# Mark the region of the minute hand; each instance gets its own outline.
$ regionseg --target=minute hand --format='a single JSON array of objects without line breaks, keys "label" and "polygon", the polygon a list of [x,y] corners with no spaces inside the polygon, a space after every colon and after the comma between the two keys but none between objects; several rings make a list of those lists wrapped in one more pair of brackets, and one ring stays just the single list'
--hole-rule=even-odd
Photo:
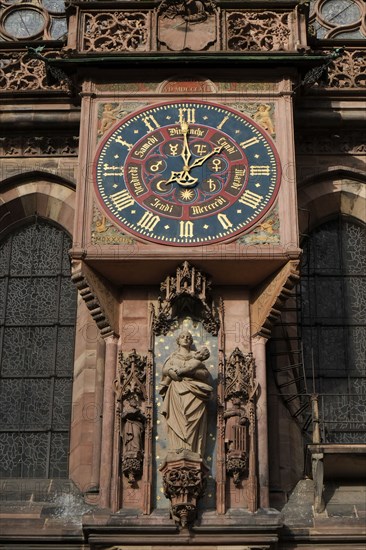
[{"label": "minute hand", "polygon": [[197,166],[199,166],[203,164],[206,160],[212,156],[217,153],[220,153],[223,148],[223,146],[218,146],[220,147],[215,147],[211,152],[204,156],[197,159],[189,166],[189,170]]}]

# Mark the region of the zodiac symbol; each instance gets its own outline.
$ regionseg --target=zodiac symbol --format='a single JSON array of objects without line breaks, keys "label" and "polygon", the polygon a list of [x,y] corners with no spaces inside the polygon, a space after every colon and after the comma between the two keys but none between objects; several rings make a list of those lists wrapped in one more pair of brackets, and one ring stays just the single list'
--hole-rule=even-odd
[{"label": "zodiac symbol", "polygon": [[206,154],[207,150],[207,146],[204,144],[195,144],[194,146],[197,155],[202,155]]},{"label": "zodiac symbol", "polygon": [[153,172],[155,172],[159,171],[160,166],[164,163],[162,162],[164,161],[160,160],[155,164],[153,164],[150,166],[150,170]]},{"label": "zodiac symbol", "polygon": [[208,181],[207,179],[207,183],[209,186],[209,190],[210,192],[214,192],[216,190],[216,186],[215,182],[211,177]]},{"label": "zodiac symbol", "polygon": [[170,153],[173,157],[174,156],[178,155],[178,150],[179,144],[174,144],[176,145],[170,144],[169,143]]},{"label": "zodiac symbol", "polygon": [[216,172],[220,171],[221,169],[221,160],[219,159],[213,159],[212,162],[213,166],[213,170]]}]

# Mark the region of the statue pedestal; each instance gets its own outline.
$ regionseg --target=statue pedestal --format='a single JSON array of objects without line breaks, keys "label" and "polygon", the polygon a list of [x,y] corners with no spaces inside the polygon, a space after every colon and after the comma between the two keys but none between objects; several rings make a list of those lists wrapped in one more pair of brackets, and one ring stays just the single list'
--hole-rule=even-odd
[{"label": "statue pedestal", "polygon": [[169,452],[163,464],[160,468],[163,478],[164,495],[171,501],[171,514],[176,523],[184,527],[188,524],[193,522],[196,517],[197,511],[197,502],[199,498],[203,496],[206,487],[207,479],[208,469],[203,460],[198,454],[188,450],[183,450],[180,452]]}]

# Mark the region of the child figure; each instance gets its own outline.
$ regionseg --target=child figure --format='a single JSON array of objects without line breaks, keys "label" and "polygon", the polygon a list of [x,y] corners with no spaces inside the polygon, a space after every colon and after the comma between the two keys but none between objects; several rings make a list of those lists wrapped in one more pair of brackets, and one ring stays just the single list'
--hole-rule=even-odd
[{"label": "child figure", "polygon": [[162,373],[162,386],[160,393],[164,395],[168,387],[172,380],[177,381],[181,381],[185,378],[190,378],[202,382],[206,382],[209,377],[209,373],[203,362],[211,355],[207,347],[203,347],[197,351],[193,351],[191,348],[193,340],[190,332],[182,332],[178,337],[177,342],[179,346],[179,350],[174,352],[166,361],[163,366]]}]

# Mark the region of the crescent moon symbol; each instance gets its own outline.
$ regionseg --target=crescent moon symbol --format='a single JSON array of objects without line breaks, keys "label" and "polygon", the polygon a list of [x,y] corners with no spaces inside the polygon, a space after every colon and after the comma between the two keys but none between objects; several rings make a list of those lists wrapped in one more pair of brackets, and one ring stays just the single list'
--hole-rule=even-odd
[{"label": "crescent moon symbol", "polygon": [[163,191],[165,190],[160,187],[161,184],[166,184],[166,181],[164,180],[159,180],[161,181],[157,182],[156,187],[159,191]]}]

